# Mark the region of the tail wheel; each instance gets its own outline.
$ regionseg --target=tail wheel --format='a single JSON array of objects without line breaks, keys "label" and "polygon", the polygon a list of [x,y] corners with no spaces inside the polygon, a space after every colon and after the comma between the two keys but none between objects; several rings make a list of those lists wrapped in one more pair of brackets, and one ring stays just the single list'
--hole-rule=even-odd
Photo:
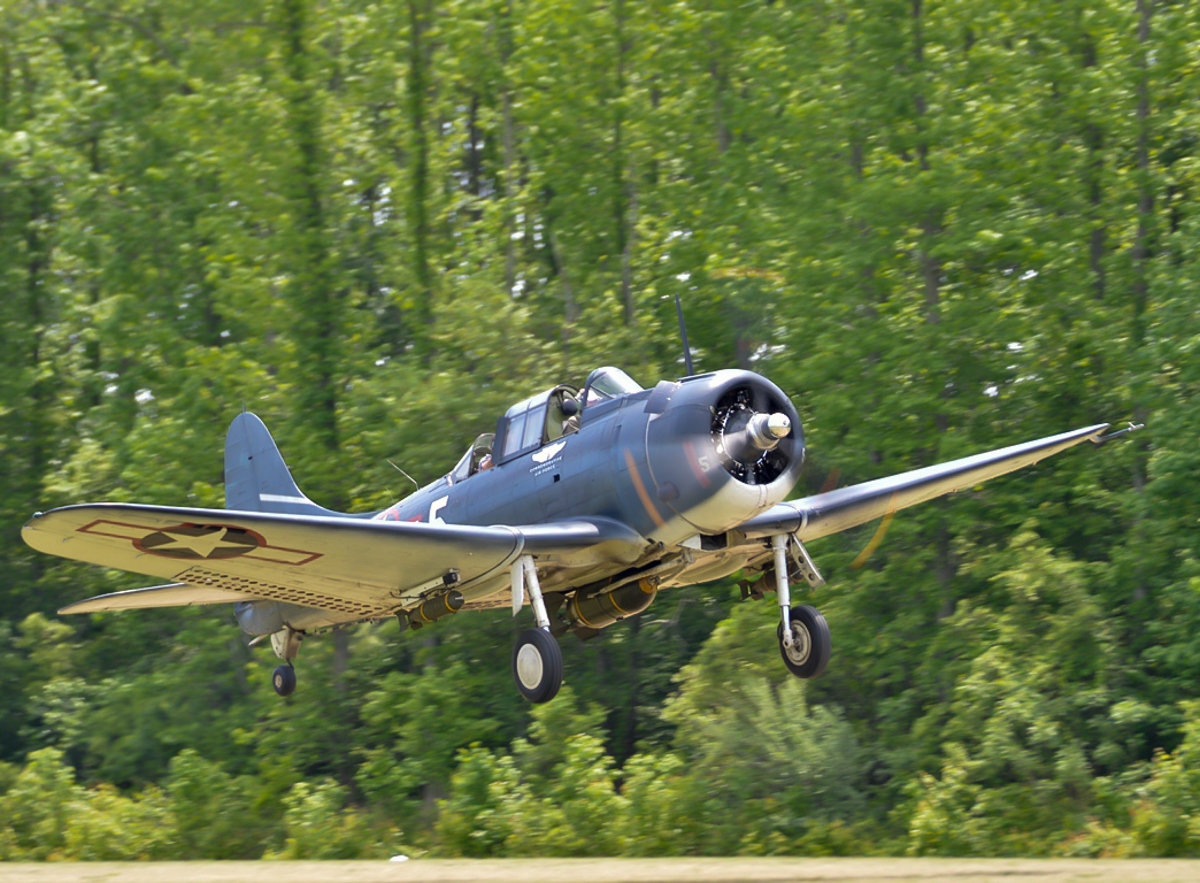
[{"label": "tail wheel", "polygon": [[825,670],[831,654],[831,640],[830,631],[824,616],[815,608],[809,605],[798,606],[790,609],[791,646],[786,646],[783,640],[783,627],[781,622],[777,630],[781,653],[785,665],[792,674],[801,678],[815,678]]},{"label": "tail wheel", "polygon": [[295,670],[291,664],[278,665],[274,670],[272,677],[272,684],[277,694],[283,697],[289,696],[294,692],[297,682],[297,678]]},{"label": "tail wheel", "polygon": [[519,690],[526,699],[535,703],[549,702],[558,692],[563,680],[563,662],[561,650],[556,640],[550,633],[535,627],[522,633],[514,649],[512,666],[514,679]]}]

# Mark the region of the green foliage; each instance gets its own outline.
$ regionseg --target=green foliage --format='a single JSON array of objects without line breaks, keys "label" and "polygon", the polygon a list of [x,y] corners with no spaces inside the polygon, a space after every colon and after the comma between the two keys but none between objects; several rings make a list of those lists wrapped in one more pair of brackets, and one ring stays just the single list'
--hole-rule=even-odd
[{"label": "green foliage", "polygon": [[1183,740],[1175,752],[1158,751],[1150,767],[1150,777],[1137,794],[1138,798],[1133,805],[1131,831],[1136,854],[1152,856],[1193,857],[1200,855],[1200,703],[1190,701],[1183,704],[1184,717]]},{"label": "green foliage", "polygon": [[434,832],[441,851],[448,855],[476,858],[504,856],[507,841],[512,833],[515,820],[508,811],[508,802],[523,789],[514,761],[508,757],[498,757],[492,752],[479,746],[461,750],[451,782],[451,796],[441,803]]},{"label": "green foliage", "polygon": [[542,786],[516,791],[509,799],[505,808],[512,818],[512,830],[505,842],[506,854],[520,856],[602,856],[621,854],[617,825],[607,825],[602,820],[617,820],[622,812],[623,799],[615,792],[613,763],[597,737],[584,733],[578,733],[566,739],[561,762],[551,769]]},{"label": "green foliage", "polygon": [[170,804],[164,792],[153,786],[134,796],[124,796],[110,786],[103,785],[89,793],[86,800],[77,806],[67,830],[63,856],[78,860],[99,861],[163,860],[176,857],[177,835]]},{"label": "green foliage", "polygon": [[621,824],[626,802],[615,790],[616,771],[599,738],[587,732],[598,720],[597,709],[578,710],[570,688],[565,688],[560,700],[535,708],[529,739],[517,739],[511,756],[501,756],[475,745],[461,752],[451,784],[451,797],[441,805],[436,830],[441,850],[451,855],[483,856],[597,856],[622,854]]},{"label": "green foliage", "polygon": [[5,826],[0,837],[0,857],[7,859],[42,860],[63,856],[67,841],[67,832],[75,805],[85,800],[83,789],[76,785],[72,770],[63,762],[62,753],[55,748],[45,748],[31,754],[28,763],[0,799]]},{"label": "green foliage", "polygon": [[[791,678],[776,686],[755,677],[725,683],[721,704],[708,712],[677,718],[677,742],[685,748],[690,774],[699,782],[711,783],[699,797],[695,811],[705,818],[707,842],[703,850],[710,854],[770,854],[795,852],[812,824],[856,816],[862,809],[865,759],[851,726],[833,709],[808,704],[805,685]],[[687,707],[688,693],[704,682],[698,677],[683,687],[679,708]]]},{"label": "green foliage", "polygon": [[[1195,684],[1200,678],[1200,542],[1197,538],[1200,402],[1195,61],[1200,5],[1184,3],[955,3],[513,2],[391,3],[116,0],[104,5],[11,3],[0,9],[0,508],[0,856],[33,859],[383,855],[399,838],[450,855],[908,852],[934,854],[1194,855]],[[414,635],[380,623],[306,642],[299,691],[283,703],[268,688],[269,652],[248,649],[225,610],[163,610],[56,618],[63,603],[141,585],[136,578],[36,555],[16,535],[32,510],[96,499],[220,507],[222,433],[243,405],[268,419],[302,487],[328,506],[370,511],[408,492],[408,478],[435,479],[516,399],[613,362],[647,385],[681,373],[673,306],[681,295],[699,371],[738,364],[771,375],[799,404],[811,453],[800,491],[809,493],[1103,420],[1147,421],[1148,431],[1098,452],[1079,452],[888,520],[812,545],[829,583],[814,599],[833,627],[835,656],[821,680],[799,686],[779,666],[773,604],[736,604],[731,582],[664,594],[651,610],[564,652],[568,690],[533,712],[513,694],[507,661],[515,628],[507,614],[470,613]]]},{"label": "green foliage", "polygon": [[257,792],[259,785],[252,778],[230,776],[218,763],[207,760],[191,749],[186,749],[172,759],[166,786],[174,819],[175,839],[174,849],[180,857],[202,859],[233,859],[258,858],[262,852],[264,834],[270,830],[263,814],[264,807]]},{"label": "green foliage", "polygon": [[1120,718],[1112,636],[1099,605],[1088,588],[1087,567],[1054,554],[1030,532],[1022,532],[991,566],[1004,568],[990,579],[996,591],[971,604],[961,603],[950,624],[970,635],[963,645],[983,648],[958,680],[949,706],[934,710],[920,726],[937,729],[947,742],[940,778],[923,773],[914,785],[909,850],[915,854],[1044,854],[1059,839],[1083,824],[1082,815],[1093,800],[1094,765],[1123,760],[1119,755]]},{"label": "green foliage", "polygon": [[75,783],[73,770],[63,762],[62,752],[52,747],[32,753],[26,766],[0,794],[0,809],[6,821],[0,832],[0,860],[74,859],[116,861],[175,857],[176,833],[168,800],[160,789],[153,788],[129,798],[107,785],[88,791]]},{"label": "green foliage", "polygon": [[380,858],[390,854],[387,842],[380,842],[379,836],[361,811],[346,806],[346,790],[328,780],[311,785],[306,782],[298,782],[284,799],[285,810],[283,820],[286,836],[284,850],[266,857],[290,860]]},{"label": "green foliage", "polygon": [[678,753],[644,753],[633,756],[622,770],[623,782],[621,792],[626,802],[625,811],[616,823],[618,837],[627,855],[660,856],[695,854],[704,852],[708,833],[705,820],[694,809],[704,801],[708,789],[703,777],[688,774],[688,764]]},{"label": "green foliage", "polygon": [[[370,732],[370,747],[364,749],[362,763],[356,776],[363,793],[377,805],[387,808],[393,818],[412,815],[411,802],[435,799],[440,785],[449,780],[455,754],[467,740],[487,737],[496,727],[495,721],[479,715],[478,710],[486,708],[485,696],[461,664],[455,663],[445,668],[425,667],[418,673],[389,672],[365,698],[362,713],[363,722]],[[446,721],[453,721],[457,732],[447,732]]]}]

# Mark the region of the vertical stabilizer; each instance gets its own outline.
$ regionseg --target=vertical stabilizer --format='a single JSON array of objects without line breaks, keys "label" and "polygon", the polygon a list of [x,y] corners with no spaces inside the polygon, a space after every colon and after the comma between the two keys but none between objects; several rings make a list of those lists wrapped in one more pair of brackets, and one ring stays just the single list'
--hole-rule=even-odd
[{"label": "vertical stabilizer", "polygon": [[340,514],[319,506],[307,498],[297,487],[272,437],[263,422],[254,414],[245,412],[238,415],[231,424],[227,434],[225,453],[225,486],[226,508],[243,511],[255,511],[301,515],[336,515]]}]

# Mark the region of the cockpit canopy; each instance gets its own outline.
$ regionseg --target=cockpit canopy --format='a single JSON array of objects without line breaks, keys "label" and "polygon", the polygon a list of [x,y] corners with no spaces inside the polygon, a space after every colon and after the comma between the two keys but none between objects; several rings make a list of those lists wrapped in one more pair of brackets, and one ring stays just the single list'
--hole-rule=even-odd
[{"label": "cockpit canopy", "polygon": [[498,462],[503,462],[562,437],[565,431],[564,425],[569,417],[565,410],[578,411],[575,386],[559,385],[550,390],[539,393],[509,408],[501,422],[497,434],[498,449],[494,452]]},{"label": "cockpit canopy", "polygon": [[609,366],[595,369],[589,376],[585,384],[582,403],[584,406],[642,391],[644,388],[633,380],[623,370]]},{"label": "cockpit canopy", "polygon": [[510,407],[500,422],[496,435],[496,449],[493,454],[498,464],[541,447],[579,429],[589,407],[633,393],[643,391],[642,387],[634,381],[621,369],[609,366],[594,370],[588,377],[581,394],[575,386],[562,384],[528,398]]},{"label": "cockpit canopy", "polygon": [[532,396],[510,407],[500,421],[495,434],[489,433],[479,436],[447,477],[452,484],[493,466],[537,449],[579,429],[587,410],[645,389],[619,368],[608,366],[591,371],[581,392],[574,386],[562,384]]}]

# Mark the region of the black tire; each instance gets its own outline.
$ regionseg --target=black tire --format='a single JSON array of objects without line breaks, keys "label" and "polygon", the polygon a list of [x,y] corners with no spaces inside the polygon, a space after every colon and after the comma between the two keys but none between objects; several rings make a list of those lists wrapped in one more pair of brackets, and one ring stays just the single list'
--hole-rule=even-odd
[{"label": "black tire", "polygon": [[800,678],[816,678],[826,669],[831,653],[831,638],[829,628],[823,615],[814,607],[807,605],[790,608],[790,619],[793,645],[790,649],[783,645],[783,627],[781,622],[777,629],[781,655],[785,665],[792,674]]},{"label": "black tire", "polygon": [[282,697],[290,696],[294,692],[297,682],[297,678],[295,670],[290,664],[277,666],[274,670],[272,677],[272,684],[276,693]]},{"label": "black tire", "polygon": [[528,700],[535,703],[549,702],[559,692],[563,678],[563,662],[561,650],[556,640],[550,633],[539,628],[533,628],[522,633],[514,648],[512,663],[513,676],[519,691]]}]

